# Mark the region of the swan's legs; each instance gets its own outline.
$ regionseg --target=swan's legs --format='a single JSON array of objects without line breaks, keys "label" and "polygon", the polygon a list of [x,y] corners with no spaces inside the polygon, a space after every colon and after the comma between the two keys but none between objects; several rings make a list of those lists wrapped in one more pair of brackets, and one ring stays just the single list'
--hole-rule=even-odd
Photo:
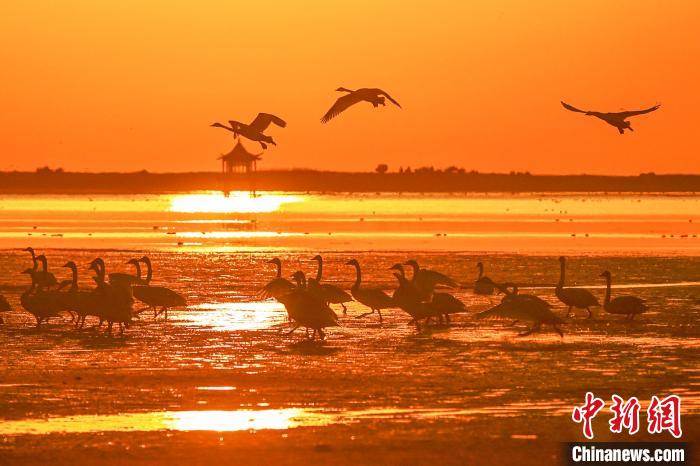
[{"label": "swan's legs", "polygon": [[563,338],[564,336],[564,332],[555,324],[554,323],[553,327],[556,332]]},{"label": "swan's legs", "polygon": [[295,325],[290,331],[285,334],[287,335],[291,335],[298,327],[299,329],[300,324],[295,324]]},{"label": "swan's legs", "polygon": [[347,309],[344,303],[340,303],[342,307],[343,311],[343,315],[347,315]]},{"label": "swan's legs", "polygon": [[365,317],[374,313],[376,311],[373,309],[372,308],[371,312],[364,313],[357,316],[356,317],[357,319]]},{"label": "swan's legs", "polygon": [[377,312],[379,316],[379,320],[381,324],[383,322],[383,318],[381,312],[381,310],[379,309],[377,309]]},{"label": "swan's legs", "polygon": [[572,306],[569,306],[566,317],[568,318],[571,317],[572,312],[573,308]]},{"label": "swan's legs", "polygon": [[319,331],[320,340],[323,341],[325,340],[325,332],[321,329],[317,330]]},{"label": "swan's legs", "polygon": [[533,325],[532,328],[528,328],[528,330],[519,334],[518,336],[527,336],[535,332],[535,331],[539,331],[541,327],[541,323],[537,323]]},{"label": "swan's legs", "polygon": [[586,307],[586,309],[588,312],[588,319],[591,319],[593,316],[593,314],[591,310],[590,311],[590,307]]}]

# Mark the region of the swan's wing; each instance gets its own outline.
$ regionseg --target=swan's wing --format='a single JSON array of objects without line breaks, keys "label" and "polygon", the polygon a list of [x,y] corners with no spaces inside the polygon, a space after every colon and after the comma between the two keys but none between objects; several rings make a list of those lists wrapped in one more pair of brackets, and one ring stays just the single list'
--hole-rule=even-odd
[{"label": "swan's wing", "polygon": [[337,99],[333,106],[331,107],[321,119],[321,123],[326,123],[354,104],[361,100],[358,97],[356,93],[352,93],[341,97]]},{"label": "swan's wing", "polygon": [[455,288],[459,288],[459,284],[449,277],[439,272],[427,269],[421,269],[420,273],[429,284],[433,286],[439,284]]},{"label": "swan's wing", "polygon": [[286,127],[286,122],[280,118],[274,115],[266,113],[259,113],[257,116],[249,126],[253,130],[257,132],[263,132],[272,123],[283,128]]},{"label": "swan's wing", "polygon": [[619,112],[615,113],[624,119],[625,119],[629,117],[648,113],[652,112],[660,108],[660,104],[658,104],[654,106],[643,110],[631,111]]},{"label": "swan's wing", "polygon": [[562,101],[561,102],[561,103],[565,109],[575,112],[584,113],[588,113],[587,111],[581,110],[570,105]]},{"label": "swan's wing", "polygon": [[526,307],[520,306],[510,302],[503,302],[487,310],[477,313],[476,317],[480,319],[510,319],[526,321],[532,321],[532,316]]},{"label": "swan's wing", "polygon": [[379,95],[382,95],[386,97],[387,99],[400,108],[402,108],[401,105],[386,92],[380,89],[377,89]]},{"label": "swan's wing", "polygon": [[6,298],[1,295],[0,296],[0,311],[10,311],[12,310],[10,305]]}]

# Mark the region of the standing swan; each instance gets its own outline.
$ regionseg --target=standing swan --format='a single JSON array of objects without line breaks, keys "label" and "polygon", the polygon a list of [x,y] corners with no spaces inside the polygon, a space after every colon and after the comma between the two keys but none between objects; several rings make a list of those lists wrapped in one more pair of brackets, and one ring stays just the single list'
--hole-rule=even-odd
[{"label": "standing swan", "polygon": [[399,285],[393,294],[392,298],[394,302],[395,306],[409,314],[412,318],[409,324],[414,324],[417,331],[421,332],[421,326],[420,321],[425,318],[425,325],[430,318],[436,316],[436,312],[425,303],[420,300],[418,292],[410,281],[405,278],[402,264],[395,264],[391,269],[397,271],[392,273],[398,281]]},{"label": "standing swan", "polygon": [[109,282],[110,284],[114,284],[120,281],[124,282],[131,285],[147,285],[146,281],[141,277],[141,269],[139,259],[133,258],[126,262],[127,265],[134,265],[136,271],[135,275],[124,273],[117,272],[108,274]]},{"label": "standing swan", "polygon": [[565,264],[566,260],[564,256],[559,257],[560,267],[560,276],[559,281],[555,289],[555,294],[561,302],[568,306],[568,311],[566,317],[570,317],[574,307],[587,310],[589,319],[593,317],[593,315],[590,309],[591,306],[600,306],[598,299],[588,290],[581,288],[564,288],[565,278]]},{"label": "standing swan", "polygon": [[282,265],[279,258],[273,258],[266,263],[276,264],[276,277],[260,289],[258,296],[263,299],[274,298],[279,301],[279,298],[289,293],[295,289],[294,284],[282,277]]},{"label": "standing swan", "polygon": [[482,262],[477,263],[478,272],[478,276],[475,282],[474,287],[474,293],[480,295],[492,295],[496,291],[497,287],[495,283],[488,277],[484,276],[484,266]]},{"label": "standing swan", "polygon": [[118,281],[113,284],[105,282],[105,265],[103,259],[97,257],[89,264],[89,270],[95,271],[96,275],[94,278],[97,286],[91,298],[95,306],[99,311],[100,323],[105,319],[108,323],[108,327],[106,333],[111,336],[114,323],[118,323],[120,330],[120,335],[123,335],[124,329],[130,325],[132,317],[132,313],[133,297],[131,288],[129,284],[123,281]]},{"label": "standing swan", "polygon": [[475,316],[480,319],[489,318],[502,318],[513,319],[514,323],[520,321],[532,322],[532,327],[528,328],[518,336],[526,336],[540,330],[543,324],[550,324],[557,333],[563,338],[564,334],[558,325],[565,324],[564,320],[554,314],[550,309],[548,303],[533,295],[529,295],[525,294],[521,295],[517,294],[517,287],[513,284],[507,284],[514,289],[511,293],[506,294],[501,303],[488,310],[479,313]]},{"label": "standing swan", "polygon": [[356,280],[351,289],[352,298],[371,309],[371,312],[361,314],[355,318],[361,318],[377,312],[379,316],[380,323],[384,321],[380,310],[394,307],[394,302],[391,297],[386,294],[383,290],[376,288],[365,288],[361,287],[361,282],[362,278],[360,265],[356,259],[352,259],[345,264],[355,266],[356,272]]},{"label": "standing swan", "polygon": [[56,295],[57,292],[41,290],[36,280],[35,271],[29,267],[21,273],[31,276],[31,284],[29,288],[23,292],[20,298],[20,302],[23,308],[33,315],[36,321],[36,327],[39,328],[42,322],[52,317],[60,317],[60,304]]},{"label": "standing swan", "polygon": [[413,274],[411,281],[418,290],[421,296],[421,300],[428,301],[432,299],[432,295],[436,286],[441,285],[447,286],[453,288],[459,288],[459,284],[455,281],[442,273],[420,267],[416,260],[409,260],[404,264],[413,268]]},{"label": "standing swan", "polygon": [[318,262],[318,266],[316,278],[308,280],[308,287],[309,291],[317,296],[325,302],[329,304],[340,304],[343,309],[343,314],[347,315],[347,310],[345,303],[352,301],[352,296],[337,286],[331,284],[321,283],[323,267],[323,260],[320,255],[316,255],[311,259]]},{"label": "standing swan", "polygon": [[[34,278],[38,287],[41,288],[45,288],[54,286],[58,284],[56,277],[52,273],[47,271],[47,261],[44,255],[37,256],[34,249],[30,247],[23,249],[31,254],[33,263]],[[43,270],[38,270],[38,264],[40,260],[42,262]]]},{"label": "standing swan", "polygon": [[[183,307],[187,305],[185,298],[178,293],[168,288],[161,286],[151,286],[150,283],[152,279],[152,265],[150,260],[147,256],[143,256],[139,261],[144,263],[147,268],[146,285],[132,286],[133,296],[140,301],[148,305],[147,307],[136,312],[142,312],[148,309],[153,309],[155,318],[162,313],[164,313],[166,321],[168,316],[168,309],[172,307]],[[156,310],[157,306],[161,308],[159,311]]]},{"label": "standing swan", "polygon": [[611,300],[611,275],[609,271],[604,271],[600,276],[606,278],[606,292],[603,307],[608,313],[615,314],[621,314],[626,315],[626,319],[632,320],[635,315],[643,313],[648,310],[648,306],[645,304],[645,300],[631,295],[618,296]]},{"label": "standing swan", "polygon": [[287,334],[293,333],[298,327],[302,326],[307,328],[307,338],[308,336],[308,329],[314,329],[311,339],[314,340],[317,332],[321,340],[325,339],[324,327],[339,326],[337,316],[329,306],[322,300],[315,295],[309,292],[306,286],[306,280],[304,274],[300,271],[296,271],[293,276],[297,283],[297,287],[292,292],[287,295],[282,297],[281,300],[288,312],[290,319],[294,321],[294,326]]}]

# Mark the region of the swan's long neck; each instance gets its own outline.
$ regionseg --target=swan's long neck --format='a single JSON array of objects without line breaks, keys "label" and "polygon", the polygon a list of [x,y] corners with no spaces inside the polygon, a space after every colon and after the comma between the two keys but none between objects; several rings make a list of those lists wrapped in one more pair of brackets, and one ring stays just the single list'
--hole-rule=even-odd
[{"label": "swan's long neck", "polygon": [[338,87],[338,91],[346,92],[351,93],[355,92],[355,91],[348,89],[344,87],[340,87],[339,89]]},{"label": "swan's long neck", "polygon": [[483,264],[479,263],[477,266],[479,271],[478,274],[477,280],[479,280],[483,277],[483,273],[484,269]]},{"label": "swan's long neck", "polygon": [[136,269],[136,275],[139,280],[141,279],[142,275],[141,267],[139,262],[137,260],[134,264],[134,265]]},{"label": "swan's long neck", "polygon": [[223,124],[217,122],[211,126],[214,126],[222,128],[227,130],[231,132],[235,132],[234,131],[233,127],[229,127]]},{"label": "swan's long neck", "polygon": [[37,261],[35,252],[31,247],[29,250],[30,254],[31,253],[33,264],[33,270],[36,271],[38,267],[38,261]]},{"label": "swan's long neck", "polygon": [[47,261],[46,257],[40,257],[40,260],[42,264],[42,269],[45,273],[48,269]]},{"label": "swan's long neck", "polygon": [[609,304],[611,299],[611,278],[610,276],[606,276],[606,292],[604,302],[605,305]]},{"label": "swan's long neck", "polygon": [[36,278],[34,272],[32,271],[33,272],[29,274],[31,279],[31,283],[29,288],[23,293],[23,296],[29,295],[34,289],[37,285]]},{"label": "swan's long neck", "polygon": [[69,290],[70,291],[72,292],[77,290],[78,286],[78,274],[77,267],[74,265],[70,266],[72,274],[71,286]]},{"label": "swan's long neck", "polygon": [[276,262],[276,278],[278,278],[278,279],[282,277],[282,269],[281,262],[279,261]]},{"label": "swan's long neck", "polygon": [[415,282],[417,278],[419,271],[420,270],[418,265],[416,264],[412,264],[410,265],[412,268],[413,272],[411,280],[411,282]]},{"label": "swan's long neck", "polygon": [[353,288],[360,288],[361,284],[361,270],[359,264],[355,263],[356,264],[353,264],[356,270],[356,280],[353,286]]},{"label": "swan's long neck", "polygon": [[317,271],[316,280],[319,284],[320,283],[322,278],[322,273],[323,263],[321,258],[319,258],[318,261],[318,267]]},{"label": "swan's long neck", "polygon": [[98,286],[98,288],[105,284],[105,273],[103,269],[98,266],[94,268],[96,275],[94,279]]},{"label": "swan's long neck", "polygon": [[563,288],[565,281],[565,262],[561,260],[560,267],[560,276],[557,288]]},{"label": "swan's long neck", "polygon": [[152,268],[152,266],[150,260],[146,260],[148,261],[144,261],[147,267],[147,271],[146,282],[148,285],[151,282],[153,273]]}]

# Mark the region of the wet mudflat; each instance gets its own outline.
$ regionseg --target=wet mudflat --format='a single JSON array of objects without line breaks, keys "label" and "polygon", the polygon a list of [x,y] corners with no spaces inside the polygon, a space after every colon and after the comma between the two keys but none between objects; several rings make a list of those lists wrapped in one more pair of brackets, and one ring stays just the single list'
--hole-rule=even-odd
[{"label": "wet mudflat", "polygon": [[[697,433],[700,408],[699,328],[700,261],[697,257],[570,256],[567,283],[586,286],[602,299],[604,291],[598,275],[604,268],[613,272],[613,287],[647,299],[652,310],[629,323],[595,308],[595,319],[587,320],[582,310],[564,326],[565,338],[547,330],[522,338],[508,322],[479,321],[472,316],[501,298],[476,296],[467,288],[454,293],[468,305],[469,313],[455,316],[451,325],[435,326],[418,333],[401,310],[387,310],[381,326],[375,317],[354,318],[366,310],[351,302],[339,328],[330,329],[324,344],[306,342],[302,330],[287,336],[286,314],[280,303],[255,299],[257,289],[275,274],[266,261],[273,253],[281,257],[288,274],[298,269],[314,275],[313,251],[294,250],[251,253],[148,252],[156,265],[154,281],[182,292],[188,298],[189,308],[171,311],[168,322],[145,313],[120,337],[107,337],[98,329],[75,331],[67,317],[35,330],[30,315],[22,311],[17,297],[29,283],[17,272],[27,265],[27,253],[10,250],[2,252],[0,289],[14,307],[0,331],[0,464],[33,463],[50,457],[59,464],[96,461],[111,463],[209,463],[226,457],[245,462],[275,461],[282,464],[305,460],[331,464],[341,459],[362,464],[382,462],[474,461],[516,463],[537,458],[547,462],[561,454],[559,442],[581,439],[580,427],[570,420],[571,407],[582,403],[586,390],[608,400],[613,393],[640,398],[644,407],[652,395],[682,395],[684,437]],[[324,280],[350,288],[354,270],[343,265],[351,256],[360,260],[367,286],[394,287],[388,267],[412,257],[469,285],[474,279],[476,261],[486,262],[488,275],[497,280],[509,280],[555,304],[558,315],[566,314],[551,290],[559,275],[556,256],[419,252],[326,253]],[[99,254],[111,270],[126,270],[125,261],[143,251],[92,250],[46,250],[56,275],[64,273],[58,266],[70,258],[84,265]],[[616,439],[607,430],[607,412],[596,419],[596,433],[602,439]],[[83,288],[92,286],[86,271],[80,278]]]}]

